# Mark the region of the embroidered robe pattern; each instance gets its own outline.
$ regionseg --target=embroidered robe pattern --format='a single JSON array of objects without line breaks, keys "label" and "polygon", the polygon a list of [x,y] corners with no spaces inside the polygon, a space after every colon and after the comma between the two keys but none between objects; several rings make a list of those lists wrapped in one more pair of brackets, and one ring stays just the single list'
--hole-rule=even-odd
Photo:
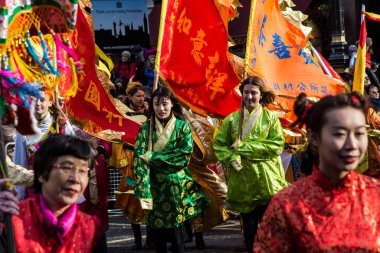
[{"label": "embroidered robe pattern", "polygon": [[[136,179],[134,187],[135,196],[140,199],[153,199],[153,209],[148,212],[148,225],[154,229],[179,227],[184,221],[201,213],[208,203],[207,198],[200,192],[200,188],[194,181],[187,167],[193,150],[193,142],[190,127],[186,121],[175,119],[175,127],[171,136],[162,150],[150,151],[148,159],[149,169],[146,162],[140,156],[144,155],[148,149],[149,129],[149,122],[142,124],[135,143],[133,168],[136,174]],[[153,144],[157,143],[158,137],[156,131],[153,131]]]}]

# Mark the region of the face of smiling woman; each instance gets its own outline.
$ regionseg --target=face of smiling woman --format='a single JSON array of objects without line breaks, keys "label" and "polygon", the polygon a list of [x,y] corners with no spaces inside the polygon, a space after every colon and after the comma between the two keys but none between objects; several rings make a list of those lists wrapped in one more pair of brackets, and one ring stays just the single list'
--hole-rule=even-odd
[{"label": "face of smiling woman", "polygon": [[141,90],[139,90],[132,95],[128,95],[129,98],[131,102],[135,109],[139,109],[143,107],[144,105],[144,98],[145,92]]},{"label": "face of smiling woman", "polygon": [[64,212],[68,208],[77,201],[84,191],[87,186],[89,178],[88,176],[89,170],[89,162],[71,155],[66,155],[58,158],[56,162],[55,162],[46,181],[41,175],[39,179],[42,185],[42,194],[50,209],[58,216]]},{"label": "face of smiling woman", "polygon": [[261,93],[259,87],[254,85],[252,85],[248,84],[244,86],[243,91],[242,98],[245,106],[250,113],[259,103],[261,98]]},{"label": "face of smiling woman", "polygon": [[157,95],[153,99],[153,103],[154,111],[158,119],[165,119],[170,116],[173,105],[169,97],[161,97],[159,100]]},{"label": "face of smiling woman", "polygon": [[41,97],[38,99],[36,99],[35,106],[35,110],[34,114],[36,119],[39,120],[43,119],[47,114],[48,112],[49,107],[52,105],[52,102],[50,97],[46,92],[42,91],[41,90],[40,95]]},{"label": "face of smiling woman", "polygon": [[348,172],[357,168],[367,149],[368,141],[365,118],[363,112],[357,109],[348,106],[341,108],[332,110],[326,113],[326,122],[321,131],[320,136],[316,136],[312,135],[312,144],[319,150],[320,170],[327,176],[335,181],[339,180],[346,176]]}]

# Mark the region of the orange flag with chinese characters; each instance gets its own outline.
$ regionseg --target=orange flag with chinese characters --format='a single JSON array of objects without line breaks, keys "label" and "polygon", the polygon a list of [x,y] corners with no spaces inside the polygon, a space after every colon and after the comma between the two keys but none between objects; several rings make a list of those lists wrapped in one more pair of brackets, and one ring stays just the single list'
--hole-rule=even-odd
[{"label": "orange flag with chinese characters", "polygon": [[239,84],[239,80],[228,60],[227,54],[228,36],[227,31],[216,7],[213,0],[169,0],[165,19],[165,23],[162,43],[160,65],[160,76],[164,81],[167,86],[171,89],[180,100],[189,106],[196,112],[203,114],[210,113],[225,116],[239,108],[241,99],[234,89]]},{"label": "orange flag with chinese characters", "polygon": [[82,11],[78,8],[78,14],[76,26],[73,34],[72,41],[73,48],[79,58],[84,64],[84,69],[82,73],[78,74],[78,79],[79,85],[77,94],[68,101],[67,105],[70,113],[81,126],[85,132],[104,140],[116,142],[121,141],[133,145],[139,129],[141,125],[123,115],[118,111],[100,82],[96,74],[95,55],[95,45],[91,31]]},{"label": "orange flag with chinese characters", "polygon": [[341,91],[344,84],[340,81],[324,74],[322,69],[314,60],[312,55],[305,48],[307,43],[307,39],[300,29],[294,26],[283,17],[278,5],[278,0],[257,0],[252,23],[252,38],[246,38],[251,40],[251,45],[249,58],[250,68],[249,73],[252,75],[258,75],[264,78],[267,85],[274,90],[277,95],[281,95],[278,100],[285,109],[291,110],[295,99],[285,99],[290,97],[295,98],[299,93],[304,92],[310,97],[320,98],[330,94],[335,94]]}]

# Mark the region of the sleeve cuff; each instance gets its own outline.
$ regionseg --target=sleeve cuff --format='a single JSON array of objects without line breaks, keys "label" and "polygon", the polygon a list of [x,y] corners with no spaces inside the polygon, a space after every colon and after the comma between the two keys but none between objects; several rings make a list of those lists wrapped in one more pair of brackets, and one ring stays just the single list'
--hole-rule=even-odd
[{"label": "sleeve cuff", "polygon": [[148,151],[144,154],[139,156],[140,158],[144,160],[147,164],[149,164],[149,160],[150,160],[152,155],[151,152],[152,151]]},{"label": "sleeve cuff", "polygon": [[241,160],[242,159],[237,159],[239,160],[233,160],[231,163],[232,168],[238,172],[242,169]]},{"label": "sleeve cuff", "polygon": [[152,210],[153,208],[153,201],[152,199],[148,199],[144,198],[145,199],[139,199],[141,207],[143,208],[141,209],[148,210]]}]

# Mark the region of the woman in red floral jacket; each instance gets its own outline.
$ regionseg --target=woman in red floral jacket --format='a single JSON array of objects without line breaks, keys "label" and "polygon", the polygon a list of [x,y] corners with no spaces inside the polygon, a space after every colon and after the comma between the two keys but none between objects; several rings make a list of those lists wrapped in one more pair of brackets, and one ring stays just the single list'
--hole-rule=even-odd
[{"label": "woman in red floral jacket", "polygon": [[308,104],[305,94],[299,95],[294,107],[299,123],[306,123],[312,147],[318,154],[319,162],[315,164],[312,175],[297,182],[279,192],[272,200],[264,216],[255,240],[254,252],[359,252],[380,252],[380,181],[354,172],[365,154],[368,142],[364,110],[366,103],[363,97],[357,93],[351,93],[325,97],[312,106]]},{"label": "woman in red floral jacket", "polygon": [[[53,252],[60,253],[73,252],[94,253],[107,252],[106,237],[99,221],[96,217],[85,214],[79,210],[76,203],[87,186],[90,169],[94,169],[95,163],[88,143],[73,136],[54,134],[46,140],[35,154],[33,167],[34,171],[34,189],[37,193],[35,197],[21,201],[17,209],[15,199],[0,193],[0,202],[6,202],[8,206],[0,205],[0,213],[8,213],[19,214],[13,216],[13,222],[16,253],[44,253]],[[2,243],[7,235],[3,232],[0,239]],[[0,244],[0,250],[7,248]]]}]

